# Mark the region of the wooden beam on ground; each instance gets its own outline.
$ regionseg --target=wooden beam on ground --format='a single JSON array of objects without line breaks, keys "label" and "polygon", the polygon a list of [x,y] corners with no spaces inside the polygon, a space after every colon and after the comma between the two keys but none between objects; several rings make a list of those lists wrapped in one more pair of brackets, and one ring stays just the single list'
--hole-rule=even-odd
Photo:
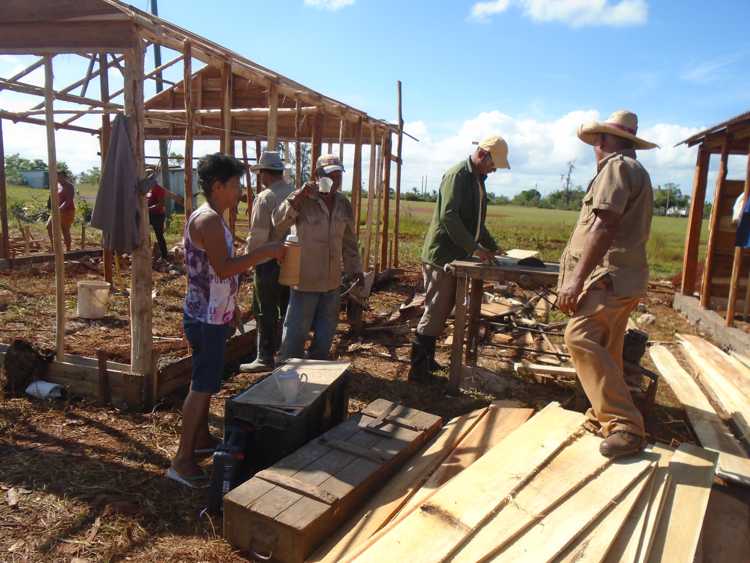
[{"label": "wooden beam on ground", "polygon": [[663,512],[656,532],[653,546],[650,556],[650,561],[693,561],[705,514],[714,477],[717,454],[684,442],[678,449],[673,456],[669,466],[670,480],[666,502],[667,509]]},{"label": "wooden beam on ground", "polygon": [[64,284],[65,280],[60,211],[59,210],[57,163],[55,132],[53,124],[54,95],[53,84],[53,72],[52,55],[45,55],[45,84],[44,88],[47,114],[47,142],[49,185],[51,205],[53,249],[55,254],[56,308],[56,359],[61,362],[64,357],[65,307]]},{"label": "wooden beam on ground", "polygon": [[[153,351],[152,330],[152,270],[151,247],[149,240],[148,208],[145,195],[139,193],[137,200],[141,218],[138,237],[139,243],[132,253],[130,314],[131,332],[131,368],[133,372],[145,376],[149,375],[154,366],[152,360]],[[126,53],[125,80],[125,112],[129,118],[130,134],[135,160],[137,178],[143,178],[145,173],[143,114],[144,106],[143,87],[144,49],[142,42],[138,40],[133,48]]]},{"label": "wooden beam on ground", "polygon": [[750,486],[750,461],[744,449],[722,422],[720,418],[698,385],[664,345],[654,345],[649,350],[653,362],[684,408],[692,427],[702,446],[709,450],[718,452],[717,475],[725,479],[731,480],[746,486]]},{"label": "wooden beam on ground", "polygon": [[719,232],[719,224],[721,216],[720,203],[726,181],[728,158],[728,150],[730,143],[730,138],[727,134],[722,141],[722,149],[719,170],[717,174],[713,204],[711,214],[703,279],[700,302],[703,308],[710,308],[711,288],[713,273],[713,267],[716,249],[716,243]]},{"label": "wooden beam on ground", "polygon": [[0,118],[0,228],[2,236],[0,239],[0,256],[7,261],[10,257],[10,242],[8,221],[7,198],[7,191],[5,169],[4,162],[5,164],[3,129],[2,118]]},{"label": "wooden beam on ground", "polygon": [[383,176],[383,225],[381,245],[381,257],[380,262],[383,269],[391,268],[391,257],[389,253],[390,198],[391,164],[390,158],[392,147],[391,134],[389,130],[385,136],[386,139],[384,151],[383,162],[384,169]]},{"label": "wooden beam on ground", "polygon": [[421,490],[421,486],[432,472],[451,455],[454,450],[485,415],[488,409],[480,409],[453,419],[443,426],[434,439],[426,445],[373,497],[307,560],[311,563],[335,563],[354,553],[360,546],[392,519],[413,496]]},{"label": "wooden beam on ground", "polygon": [[193,162],[193,136],[194,132],[193,121],[192,84],[192,45],[190,41],[186,40],[183,45],[184,65],[183,72],[184,94],[184,100],[186,117],[184,159],[184,210],[186,223],[193,211],[193,175],[192,170]]},{"label": "wooden beam on ground", "polygon": [[396,180],[395,209],[394,230],[392,260],[392,265],[397,268],[399,265],[399,247],[400,225],[400,209],[401,187],[402,161],[403,126],[404,124],[402,110],[402,85],[400,79],[397,83],[398,101],[398,125],[396,165]]},{"label": "wooden beam on ground", "polygon": [[742,390],[735,385],[737,374],[734,367],[725,354],[701,338],[689,335],[678,335],[687,357],[697,373],[698,379],[717,404],[734,423],[737,427],[741,439],[747,441],[750,436],[750,402]]},{"label": "wooden beam on ground", "polygon": [[[739,279],[742,268],[743,247],[735,246],[734,251],[733,261],[726,316],[726,326],[733,326],[734,322],[736,302],[739,285]],[[747,160],[746,171],[743,194],[743,205],[747,202],[750,195],[750,147],[749,147]],[[749,305],[746,298],[744,306],[746,318]]]},{"label": "wooden beam on ground", "polygon": [[[356,560],[360,563],[390,561],[445,561],[455,555],[465,541],[483,527],[493,516],[507,507],[509,502],[557,452],[564,448],[574,434],[578,432],[583,421],[581,414],[563,410],[552,403],[519,428],[489,452],[441,488],[424,503],[392,527],[387,528]],[[429,538],[429,553],[425,552],[425,538]]]},{"label": "wooden beam on ground", "polygon": [[273,151],[277,150],[278,136],[278,119],[279,99],[278,88],[275,83],[271,85],[268,92],[268,108],[269,110],[267,120],[267,149]]},{"label": "wooden beam on ground", "polygon": [[[356,125],[354,150],[352,172],[352,186],[351,190],[352,204],[355,223],[355,234],[359,240],[361,209],[362,173],[362,135],[363,123],[360,118]],[[344,122],[342,119],[342,128]]]}]

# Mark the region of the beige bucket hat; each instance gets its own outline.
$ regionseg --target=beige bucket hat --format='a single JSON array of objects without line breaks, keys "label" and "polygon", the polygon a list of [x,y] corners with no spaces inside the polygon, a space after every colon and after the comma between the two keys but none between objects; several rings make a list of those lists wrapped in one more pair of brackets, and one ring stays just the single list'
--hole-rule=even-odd
[{"label": "beige bucket hat", "polygon": [[500,136],[491,136],[481,141],[478,146],[483,149],[489,152],[492,158],[493,163],[497,169],[511,169],[508,160],[508,146],[506,141]]},{"label": "beige bucket hat", "polygon": [[660,147],[659,145],[645,140],[637,136],[638,120],[636,113],[625,110],[619,110],[611,114],[606,122],[590,122],[579,126],[577,134],[582,141],[590,145],[597,145],[599,140],[598,135],[604,133],[621,137],[633,141],[635,149],[642,150],[646,150]]}]

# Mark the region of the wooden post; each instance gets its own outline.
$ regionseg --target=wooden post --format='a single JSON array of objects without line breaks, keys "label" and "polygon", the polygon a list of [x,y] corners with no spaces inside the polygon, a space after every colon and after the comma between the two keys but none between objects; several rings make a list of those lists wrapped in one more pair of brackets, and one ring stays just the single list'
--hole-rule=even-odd
[{"label": "wooden post", "polygon": [[193,210],[193,173],[192,169],[193,161],[193,138],[194,130],[193,115],[192,92],[192,46],[189,40],[185,40],[183,48],[184,60],[184,72],[183,77],[185,109],[186,115],[184,161],[184,210],[186,223]]},{"label": "wooden post", "polygon": [[[737,295],[740,275],[742,267],[742,262],[744,247],[735,246],[734,250],[733,263],[730,284],[726,318],[725,321],[726,326],[732,326],[734,322]],[[743,205],[747,202],[750,195],[750,146],[748,152],[748,159],[743,194]],[[748,305],[745,301],[744,306],[745,316],[747,316]]]},{"label": "wooden post", "polygon": [[277,150],[278,136],[278,107],[279,101],[278,88],[275,83],[271,83],[268,94],[268,106],[269,110],[267,120],[267,150],[273,151]]},{"label": "wooden post", "polygon": [[353,161],[352,182],[352,203],[355,221],[355,232],[358,239],[360,230],[361,208],[362,169],[362,137],[363,121],[361,117],[357,121],[355,132],[355,140]]},{"label": "wooden post", "polygon": [[381,254],[379,245],[381,241],[381,220],[382,194],[383,188],[382,175],[384,167],[383,163],[385,151],[385,135],[383,135],[379,149],[377,162],[375,196],[376,200],[375,225],[375,235],[373,244],[374,250],[375,271],[377,275],[381,270]]},{"label": "wooden post", "polygon": [[[343,164],[344,154],[344,144],[345,124],[346,122],[344,118],[341,118],[340,122],[339,135],[339,158]],[[360,119],[361,121],[361,116]]]},{"label": "wooden post", "polygon": [[64,356],[65,312],[64,280],[64,259],[62,241],[61,221],[59,209],[58,184],[54,120],[54,100],[53,77],[52,55],[45,55],[45,104],[49,181],[49,185],[51,205],[53,244],[55,259],[56,303],[56,361],[63,361]]},{"label": "wooden post", "polygon": [[302,184],[302,157],[300,137],[301,121],[301,107],[300,100],[297,98],[295,106],[294,136],[295,138],[295,189],[300,189]]},{"label": "wooden post", "polygon": [[232,104],[232,76],[231,65],[229,62],[225,62],[222,67],[222,120],[223,132],[221,144],[221,152],[226,154],[233,155],[234,151],[232,135],[232,118],[231,114]]},{"label": "wooden post", "polygon": [[[109,147],[111,132],[111,124],[110,117],[107,113],[103,113],[101,120],[100,148],[101,156],[101,164],[100,171],[104,172],[106,157]],[[100,86],[100,94],[102,102],[108,102],[110,98],[109,91],[107,53],[103,51],[99,53],[100,72],[99,76]],[[106,282],[113,284],[113,253],[111,249],[103,248],[104,276]]]},{"label": "wooden post", "polygon": [[395,214],[392,259],[392,265],[397,268],[399,264],[400,207],[401,183],[402,161],[403,127],[404,123],[402,113],[402,94],[401,81],[397,81],[398,101],[398,125],[399,127],[397,139],[397,153],[396,174]]},{"label": "wooden post", "polygon": [[373,219],[373,205],[375,194],[375,190],[377,158],[377,148],[374,127],[370,124],[370,150],[368,180],[368,199],[365,225],[367,229],[366,236],[366,240],[364,248],[365,255],[364,262],[364,268],[369,272],[370,264],[370,256],[372,243]]},{"label": "wooden post", "polygon": [[[260,162],[261,154],[262,154],[261,143],[259,139],[255,139],[255,143],[256,163]],[[260,175],[256,175],[256,195],[259,195],[263,189],[260,180]]]},{"label": "wooden post", "polygon": [[384,270],[391,267],[391,263],[389,257],[389,232],[390,210],[390,181],[391,159],[391,134],[389,129],[385,134],[385,139],[382,159],[384,168],[383,173],[383,223],[381,245],[381,255],[380,262]]},{"label": "wooden post", "polygon": [[682,281],[681,290],[683,295],[692,295],[695,290],[698,255],[703,216],[706,188],[710,157],[710,152],[701,146],[698,152],[693,180],[693,185],[686,237],[682,273]]},{"label": "wooden post", "polygon": [[[139,246],[132,252],[130,317],[131,329],[131,370],[135,373],[147,376],[153,368],[152,359],[152,271],[151,247],[149,243],[149,230],[147,201],[145,195],[139,195],[137,199],[141,218],[139,229]],[[137,177],[143,178],[145,170],[144,147],[144,97],[143,92],[144,50],[142,41],[138,39],[134,47],[126,52],[126,62],[124,82],[124,106],[126,115],[129,116],[130,136],[134,153]]]},{"label": "wooden post", "polygon": [[465,334],[466,306],[467,276],[462,274],[457,277],[456,288],[454,320],[454,330],[451,357],[449,384],[448,388],[451,393],[458,393],[462,379],[462,373],[463,367],[462,356]]},{"label": "wooden post", "polygon": [[319,111],[314,114],[313,123],[312,134],[311,171],[315,170],[316,163],[321,154],[322,148],[323,115],[321,111]]},{"label": "wooden post", "polygon": [[252,176],[247,154],[247,142],[244,138],[242,141],[242,148],[243,160],[246,167],[245,175],[246,179],[247,208],[247,213],[248,221],[249,223],[252,213],[253,200],[252,183]]},{"label": "wooden post", "polygon": [[719,232],[720,213],[719,209],[727,174],[727,166],[730,141],[730,137],[727,133],[722,142],[721,158],[719,170],[717,176],[713,204],[710,222],[708,241],[700,303],[703,308],[710,308],[711,285],[713,276],[712,271],[714,259],[715,247]]},{"label": "wooden post", "polygon": [[7,208],[6,178],[5,174],[4,165],[5,164],[2,120],[0,117],[0,229],[2,229],[2,234],[0,250],[2,258],[6,259],[10,259],[10,251],[9,232]]}]

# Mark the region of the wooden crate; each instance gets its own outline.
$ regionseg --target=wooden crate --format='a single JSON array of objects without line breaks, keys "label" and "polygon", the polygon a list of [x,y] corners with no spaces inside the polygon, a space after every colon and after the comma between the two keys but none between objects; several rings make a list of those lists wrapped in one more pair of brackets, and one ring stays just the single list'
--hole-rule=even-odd
[{"label": "wooden crate", "polygon": [[351,418],[231,491],[224,498],[224,535],[229,542],[259,558],[269,557],[278,562],[301,562],[363,503],[371,493],[385,483],[392,473],[436,433],[442,423],[440,417],[378,399],[369,405],[363,412]]}]

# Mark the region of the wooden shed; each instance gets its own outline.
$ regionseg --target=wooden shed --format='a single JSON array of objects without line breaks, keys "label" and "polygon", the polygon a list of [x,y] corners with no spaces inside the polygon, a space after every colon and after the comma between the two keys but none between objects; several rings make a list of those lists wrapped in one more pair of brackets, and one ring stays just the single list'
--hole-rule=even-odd
[{"label": "wooden shed", "polygon": [[[746,319],[750,311],[750,250],[735,246],[737,227],[731,220],[735,201],[744,194],[745,202],[750,191],[750,111],[735,117],[690,137],[679,144],[698,147],[687,233],[684,253],[681,292],[684,296],[691,296],[699,290],[700,308],[719,311],[724,315],[726,326],[732,326],[739,310]],[[719,155],[719,162],[709,223],[708,240],[700,288],[696,287],[699,280],[699,247],[709,166],[712,155]],[[745,178],[728,179],[728,162],[730,155],[748,156]]]},{"label": "wooden shed", "polygon": [[[117,0],[3,0],[0,4],[0,54],[38,55],[39,59],[10,78],[0,78],[0,89],[40,97],[43,101],[25,111],[0,111],[0,163],[3,159],[2,120],[46,126],[50,186],[57,186],[55,130],[67,130],[99,136],[103,160],[107,152],[112,115],[127,114],[139,176],[145,173],[144,143],[146,139],[185,139],[185,194],[192,194],[193,139],[219,139],[222,152],[234,152],[236,141],[242,141],[243,157],[247,160],[246,142],[253,139],[259,152],[261,140],[274,147],[278,141],[294,142],[299,166],[300,142],[311,143],[313,159],[320,155],[322,143],[337,143],[340,153],[347,142],[353,144],[352,196],[356,207],[360,204],[362,176],[362,145],[370,145],[370,161],[365,252],[369,259],[371,246],[376,270],[398,264],[398,210],[400,190],[402,132],[400,82],[398,86],[399,124],[391,124],[289,79],[207,39]],[[140,245],[132,254],[131,283],[131,359],[128,372],[149,378],[155,369],[152,345],[152,267],[148,222],[141,221]],[[55,260],[57,323],[56,332],[57,363],[65,362],[64,263],[56,189],[51,189]],[[80,57],[85,74],[80,80],[64,86],[54,83],[53,58],[62,53]],[[0,165],[0,258],[8,258],[8,227],[5,179]],[[389,229],[389,196],[392,164],[396,164],[396,209],[394,229]],[[153,68],[147,70],[146,51],[157,47],[173,54],[165,64],[156,59]],[[39,67],[45,69],[44,87],[21,80]],[[182,65],[182,81],[168,82],[162,73],[174,65]],[[87,115],[100,115],[101,127],[83,126],[78,120]],[[144,100],[144,82],[156,81],[158,93],[149,100]],[[109,88],[110,72],[122,74],[122,88],[116,92]],[[146,200],[140,197],[141,216],[147,216]],[[397,154],[392,155],[392,135],[397,135]],[[98,93],[88,89],[92,81],[99,81]],[[156,387],[145,384],[145,392]],[[165,81],[171,87],[161,91]]]}]

